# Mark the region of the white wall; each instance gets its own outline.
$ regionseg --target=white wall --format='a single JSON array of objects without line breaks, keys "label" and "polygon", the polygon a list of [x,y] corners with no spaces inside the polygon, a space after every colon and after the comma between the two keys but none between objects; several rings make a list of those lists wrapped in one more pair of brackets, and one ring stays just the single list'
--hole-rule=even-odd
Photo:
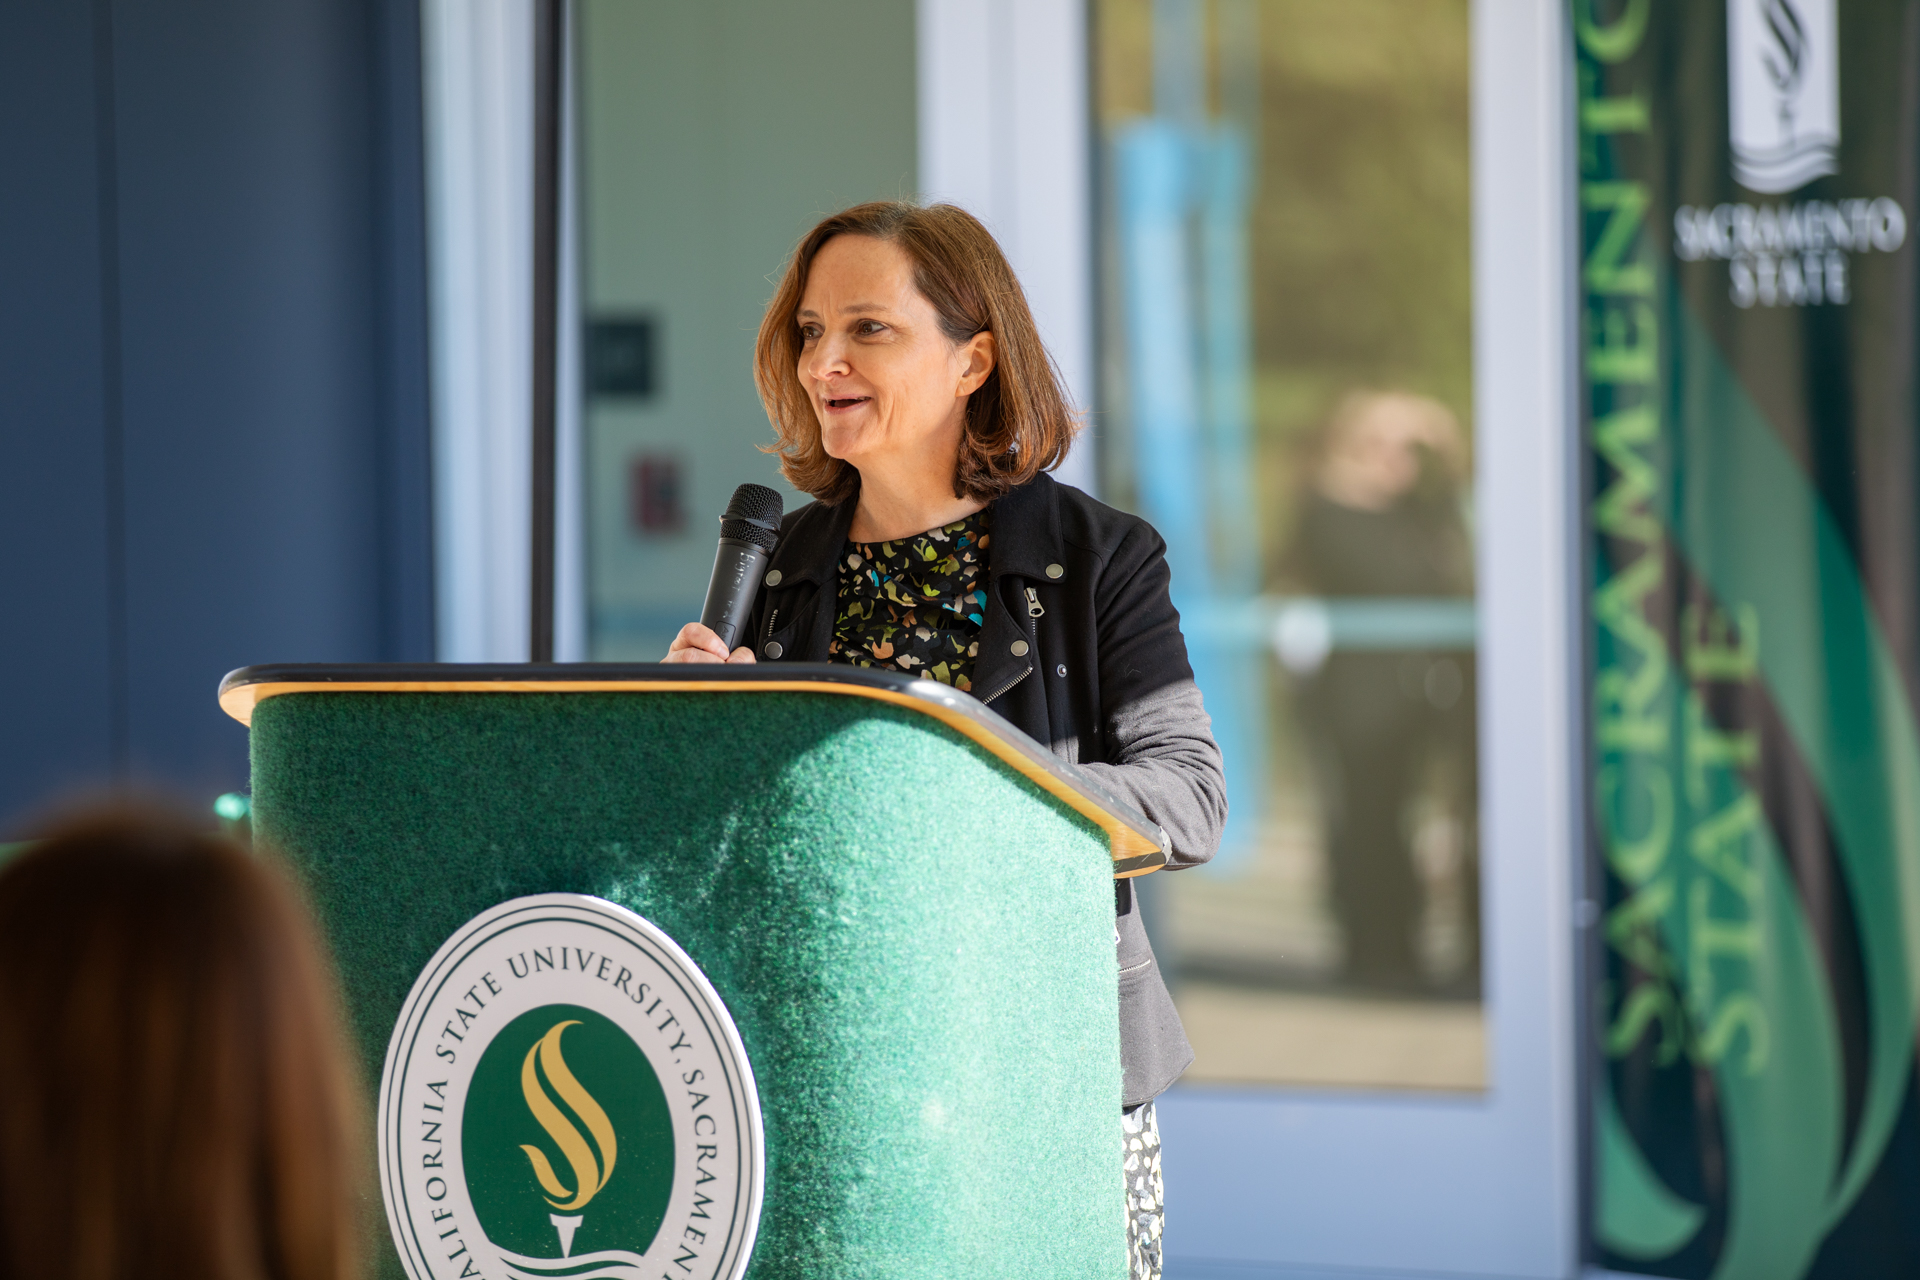
[{"label": "white wall", "polygon": [[[595,317],[647,317],[657,333],[658,384],[650,396],[596,396],[586,404],[587,514],[595,656],[609,660],[654,660],[698,611],[713,563],[718,516],[737,484],[755,482],[780,488],[790,509],[807,500],[784,486],[775,459],[758,451],[774,437],[752,381],[753,348],[762,315],[794,244],[824,215],[865,200],[911,198],[916,188],[914,13],[898,0],[713,0],[697,3],[579,0],[583,282],[586,310]],[[685,523],[678,529],[636,530],[628,514],[630,468],[640,456],[678,464]],[[859,67],[858,74],[822,76],[820,67]]]}]

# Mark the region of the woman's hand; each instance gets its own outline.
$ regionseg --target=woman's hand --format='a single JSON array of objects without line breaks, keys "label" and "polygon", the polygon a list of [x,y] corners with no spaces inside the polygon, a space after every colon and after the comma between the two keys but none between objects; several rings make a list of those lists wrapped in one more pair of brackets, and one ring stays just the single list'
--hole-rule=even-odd
[{"label": "woman's hand", "polygon": [[662,661],[669,663],[755,663],[755,658],[751,649],[744,646],[736,648],[730,654],[716,633],[698,622],[685,625],[673,641],[669,651]]}]

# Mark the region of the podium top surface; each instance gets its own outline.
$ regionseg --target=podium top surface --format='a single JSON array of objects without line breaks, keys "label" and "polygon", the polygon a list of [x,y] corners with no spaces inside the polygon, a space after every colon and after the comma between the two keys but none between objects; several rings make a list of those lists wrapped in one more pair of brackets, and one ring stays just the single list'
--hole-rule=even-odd
[{"label": "podium top surface", "polygon": [[1133,807],[1109,793],[1090,775],[1061,759],[973,697],[938,682],[885,671],[837,664],[783,664],[776,670],[747,665],[566,663],[562,664],[358,664],[250,666],[229,673],[218,688],[221,708],[242,724],[250,724],[255,706],[271,697],[296,693],[626,693],[643,695],[665,693],[806,693],[859,697],[903,707],[931,717],[983,747],[1025,777],[1099,826],[1108,836],[1116,879],[1144,875],[1166,864],[1167,838],[1161,828]]}]

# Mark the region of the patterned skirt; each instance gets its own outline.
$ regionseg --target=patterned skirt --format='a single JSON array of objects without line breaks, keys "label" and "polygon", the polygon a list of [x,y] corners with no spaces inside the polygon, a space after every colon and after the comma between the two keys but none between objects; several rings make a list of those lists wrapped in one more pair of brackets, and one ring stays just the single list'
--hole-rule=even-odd
[{"label": "patterned skirt", "polygon": [[1154,1104],[1150,1101],[1121,1116],[1126,1196],[1126,1230],[1130,1280],[1160,1280],[1162,1269],[1162,1228],[1164,1200],[1160,1136]]}]

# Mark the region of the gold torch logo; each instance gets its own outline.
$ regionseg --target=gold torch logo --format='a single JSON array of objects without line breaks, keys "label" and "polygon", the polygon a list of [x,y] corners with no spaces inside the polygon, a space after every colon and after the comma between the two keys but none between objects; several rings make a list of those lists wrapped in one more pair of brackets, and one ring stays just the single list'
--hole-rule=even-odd
[{"label": "gold torch logo", "polygon": [[[564,1059],[561,1040],[566,1028],[581,1025],[576,1019],[557,1023],[526,1053],[521,1072],[522,1091],[531,1113],[557,1147],[571,1169],[573,1185],[571,1189],[560,1178],[545,1152],[533,1145],[520,1145],[556,1213],[549,1216],[560,1236],[563,1256],[570,1255],[572,1239],[582,1219],[580,1212],[610,1180],[617,1158],[617,1138],[605,1111],[577,1080]],[[586,1127],[584,1136],[542,1085],[541,1076]]]},{"label": "gold torch logo", "polygon": [[[379,1094],[379,1149],[389,1228],[409,1280],[653,1280],[669,1272],[680,1280],[742,1280],[757,1231],[766,1168],[757,1089],[734,1023],[704,975],[667,934],[624,907],[580,894],[544,894],[511,899],[481,912],[455,931],[421,970],[389,1043]],[[700,1084],[670,1100],[666,1085]]]}]

